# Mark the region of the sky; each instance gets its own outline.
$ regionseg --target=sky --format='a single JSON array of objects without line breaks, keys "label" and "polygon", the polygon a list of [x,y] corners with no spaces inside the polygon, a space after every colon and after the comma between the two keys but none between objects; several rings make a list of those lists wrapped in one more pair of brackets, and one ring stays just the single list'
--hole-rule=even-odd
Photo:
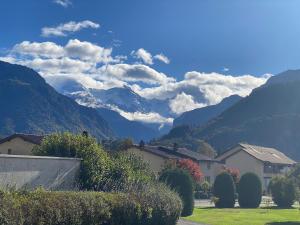
[{"label": "sky", "polygon": [[178,114],[194,108],[216,103],[229,95],[238,94],[245,96],[254,88],[264,83],[270,75],[290,69],[300,68],[300,1],[295,0],[140,0],[3,0],[1,4],[0,24],[1,30],[0,59],[29,66],[40,72],[45,78],[58,76],[62,76],[79,81],[87,87],[103,89],[127,85],[145,98],[171,99],[170,104]]}]

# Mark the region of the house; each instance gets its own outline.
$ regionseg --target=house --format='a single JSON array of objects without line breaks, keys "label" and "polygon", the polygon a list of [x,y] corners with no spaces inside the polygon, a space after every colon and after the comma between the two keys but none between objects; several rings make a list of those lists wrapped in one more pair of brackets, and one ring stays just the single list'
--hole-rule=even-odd
[{"label": "house", "polygon": [[44,136],[35,135],[31,134],[23,134],[17,133],[12,135],[11,135],[0,140],[0,154],[22,155],[32,155],[32,150],[35,145],[37,145],[41,144],[41,142]]},{"label": "house", "polygon": [[136,146],[136,145],[126,150],[129,152],[141,157],[144,161],[149,163],[151,169],[157,174],[162,170],[168,160],[189,159],[193,160],[199,164],[203,173],[205,177],[205,180],[212,184],[216,176],[222,169],[222,164],[217,160],[211,158],[199,153],[189,150],[185,148],[178,148],[172,147],[174,148],[159,146],[151,146],[147,145],[143,146]]},{"label": "house", "polygon": [[283,174],[289,170],[296,162],[291,159],[281,152],[273,148],[264,147],[247,144],[239,143],[239,144],[220,155],[216,158],[227,166],[227,167],[239,169],[241,175],[247,172],[252,172],[258,175],[261,180],[263,185],[263,189],[266,190],[272,177],[277,176],[275,175]]}]

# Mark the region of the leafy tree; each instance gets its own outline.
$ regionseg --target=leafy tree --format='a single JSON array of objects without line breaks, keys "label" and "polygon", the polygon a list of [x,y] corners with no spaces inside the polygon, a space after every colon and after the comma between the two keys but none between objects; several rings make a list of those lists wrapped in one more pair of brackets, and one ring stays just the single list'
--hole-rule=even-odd
[{"label": "leafy tree", "polygon": [[273,177],[269,185],[269,188],[271,192],[273,200],[277,206],[282,207],[291,207],[293,204],[296,198],[296,188],[294,183],[293,180],[287,177],[282,176]]},{"label": "leafy tree", "polygon": [[259,178],[256,174],[252,173],[245,173],[241,178],[239,182],[238,191],[238,199],[240,207],[245,208],[256,208],[260,205],[262,197],[262,186],[261,182]]},{"label": "leafy tree", "polygon": [[223,170],[231,175],[233,179],[235,184],[237,185],[239,183],[240,175],[240,171],[238,169],[234,168],[230,168],[226,166],[223,166]]},{"label": "leafy tree", "polygon": [[178,168],[174,169],[164,170],[159,179],[159,180],[166,183],[166,184],[170,186],[170,188],[174,190],[178,193],[182,200],[183,204],[182,216],[187,216],[192,215],[194,208],[194,197],[193,182],[191,177],[187,171],[185,170],[179,169]]},{"label": "leafy tree", "polygon": [[104,186],[108,176],[109,172],[112,167],[112,162],[109,156],[102,148],[95,139],[89,136],[83,135],[76,135],[66,132],[64,133],[56,133],[49,135],[45,137],[40,145],[34,147],[33,152],[36,155],[46,156],[69,157],[74,157],[82,159],[80,175],[79,176],[79,184],[81,189],[96,190],[102,190]]},{"label": "leafy tree", "polygon": [[155,174],[150,168],[149,164],[145,162],[139,157],[134,154],[125,152],[120,152],[113,155],[114,159],[112,163],[112,167],[109,173],[108,179],[106,187],[107,190],[121,191],[125,189],[133,183],[149,183],[155,180]]},{"label": "leafy tree", "polygon": [[192,177],[195,182],[200,182],[203,177],[203,173],[201,171],[200,165],[192,160],[190,159],[181,159],[177,161],[177,167],[181,169],[187,170],[188,172]]},{"label": "leafy tree", "polygon": [[214,183],[213,190],[214,197],[218,198],[217,199],[215,206],[218,208],[233,208],[235,204],[235,185],[232,177],[229,173],[225,172],[223,172],[217,176]]}]

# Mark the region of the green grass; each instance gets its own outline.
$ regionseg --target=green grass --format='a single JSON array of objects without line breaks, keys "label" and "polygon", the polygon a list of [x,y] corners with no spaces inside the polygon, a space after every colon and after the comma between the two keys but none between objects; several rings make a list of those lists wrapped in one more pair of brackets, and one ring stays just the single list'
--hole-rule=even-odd
[{"label": "green grass", "polygon": [[194,213],[192,216],[183,219],[189,220],[195,222],[203,223],[211,225],[300,225],[300,213],[299,209],[278,209],[274,208],[270,209],[263,208],[255,209],[242,209],[238,208],[232,209],[226,209],[204,208],[195,208]]}]

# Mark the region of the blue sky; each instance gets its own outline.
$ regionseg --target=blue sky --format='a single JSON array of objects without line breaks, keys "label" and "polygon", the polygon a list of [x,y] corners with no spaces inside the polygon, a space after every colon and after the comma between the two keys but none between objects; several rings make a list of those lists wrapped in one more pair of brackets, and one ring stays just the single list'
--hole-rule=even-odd
[{"label": "blue sky", "polygon": [[265,73],[276,73],[291,68],[300,68],[300,2],[295,0],[237,0],[218,1],[212,0],[153,0],[149,1],[143,0],[73,0],[69,7],[62,7],[51,0],[28,0],[22,1],[18,0],[2,1],[1,7],[0,24],[2,29],[1,48],[9,48],[23,40],[36,41],[44,41],[49,40],[64,44],[69,37],[59,38],[44,38],[40,36],[41,28],[47,26],[55,26],[61,23],[72,21],[90,20],[100,24],[101,28],[96,31],[86,30],[70,36],[84,40],[99,43],[103,46],[111,46],[114,39],[122,41],[121,47],[113,49],[115,53],[128,55],[134,49],[143,48],[149,51],[157,53],[164,52],[172,61],[171,65],[160,64],[153,66],[166,73],[181,78],[185,72],[195,70],[205,72],[221,72],[224,67],[229,68],[231,73],[236,75],[245,74],[261,75]]},{"label": "blue sky", "polygon": [[185,111],[216,103],[233,94],[248,95],[252,89],[264,83],[271,74],[276,74],[288,69],[300,68],[300,1],[295,0],[147,0],[5,0],[1,2],[0,27],[2,32],[0,46],[2,60],[26,65],[35,69],[49,82],[55,87],[62,79],[73,79],[89,88],[105,89],[127,85],[143,97],[148,98],[169,99],[175,114],[179,114]]}]

